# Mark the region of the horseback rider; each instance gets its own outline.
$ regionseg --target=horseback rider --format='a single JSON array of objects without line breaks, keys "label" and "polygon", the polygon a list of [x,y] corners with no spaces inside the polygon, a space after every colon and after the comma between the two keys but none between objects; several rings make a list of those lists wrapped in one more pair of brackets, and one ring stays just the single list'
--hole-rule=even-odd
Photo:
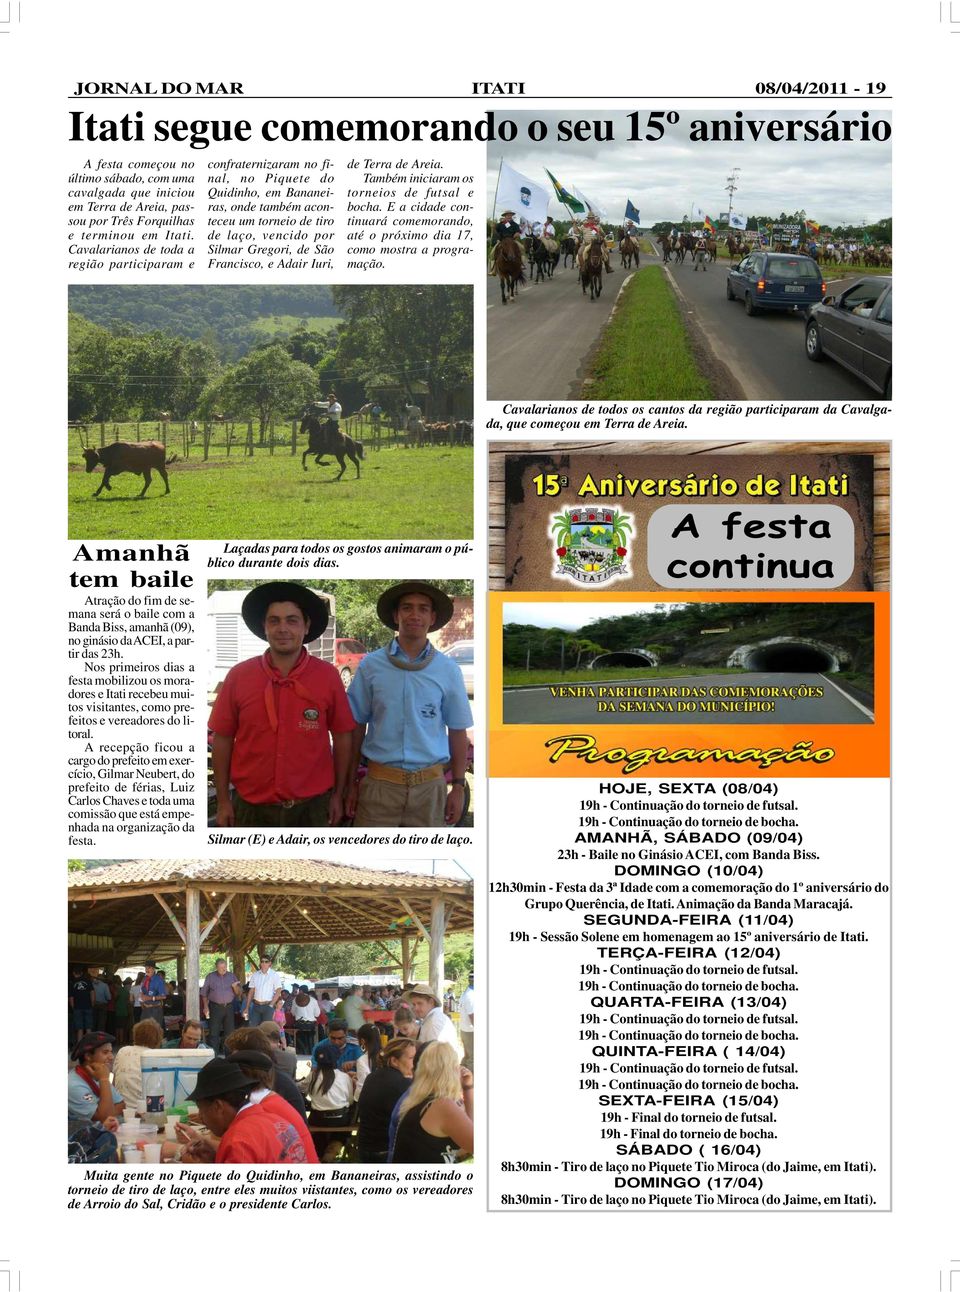
[{"label": "horseback rider", "polygon": [[517,241],[522,253],[522,243],[520,242],[522,230],[513,217],[517,215],[515,211],[508,209],[501,212],[499,220],[493,231],[493,242],[490,259],[490,273],[495,277],[495,261],[496,249],[504,239],[511,238]]},{"label": "horseback rider", "polygon": [[548,216],[543,225],[543,233],[542,235],[544,239],[555,239],[556,235],[555,228],[552,219]]},{"label": "horseback rider", "polygon": [[600,247],[604,266],[608,274],[613,272],[609,262],[609,251],[600,225],[596,216],[591,211],[583,222],[583,241],[578,253],[578,268],[582,271],[586,255],[592,245],[597,242]]},{"label": "horseback rider", "polygon": [[321,407],[326,420],[326,426],[335,431],[339,431],[339,424],[342,413],[342,406],[337,400],[335,393],[332,391],[327,394],[325,405]]}]

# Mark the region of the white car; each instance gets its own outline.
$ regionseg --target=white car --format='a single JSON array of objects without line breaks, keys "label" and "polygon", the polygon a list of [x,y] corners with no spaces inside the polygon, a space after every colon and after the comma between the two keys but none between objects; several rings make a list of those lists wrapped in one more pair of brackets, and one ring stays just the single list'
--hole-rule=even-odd
[{"label": "white car", "polygon": [[458,665],[462,672],[467,693],[472,698],[474,694],[474,640],[463,640],[456,642],[443,652]]}]

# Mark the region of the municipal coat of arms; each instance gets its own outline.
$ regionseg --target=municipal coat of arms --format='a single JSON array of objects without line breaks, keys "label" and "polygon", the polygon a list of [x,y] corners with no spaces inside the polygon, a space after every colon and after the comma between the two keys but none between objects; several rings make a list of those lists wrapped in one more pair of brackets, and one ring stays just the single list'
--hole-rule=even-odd
[{"label": "municipal coat of arms", "polygon": [[626,564],[628,535],[632,528],[632,516],[612,508],[588,506],[565,511],[553,517],[550,530],[559,563],[553,572],[553,578],[569,578],[581,584],[598,584],[629,576],[629,571]]}]

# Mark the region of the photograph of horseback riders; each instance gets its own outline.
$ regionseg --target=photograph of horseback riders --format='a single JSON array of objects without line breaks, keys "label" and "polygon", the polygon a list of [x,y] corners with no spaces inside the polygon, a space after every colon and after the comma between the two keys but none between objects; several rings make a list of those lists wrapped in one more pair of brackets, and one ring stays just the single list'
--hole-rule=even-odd
[{"label": "photograph of horseback riders", "polygon": [[473,529],[473,287],[466,285],[325,286],[307,285],[106,286],[76,285],[69,290],[68,412],[68,501],[70,538],[333,539],[471,538]]},{"label": "photograph of horseback riders", "polygon": [[804,111],[797,121],[771,111],[659,111],[655,128],[637,130],[637,113],[617,112],[582,121],[575,110],[510,114],[516,137],[489,145],[487,161],[487,395],[490,400],[829,400],[844,403],[890,397],[892,389],[892,213],[890,113]]}]

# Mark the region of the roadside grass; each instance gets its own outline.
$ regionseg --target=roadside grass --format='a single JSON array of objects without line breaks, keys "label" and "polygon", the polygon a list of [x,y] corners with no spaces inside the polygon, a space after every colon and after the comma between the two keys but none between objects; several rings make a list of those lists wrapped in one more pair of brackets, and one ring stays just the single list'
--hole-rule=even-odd
[{"label": "roadside grass", "polygon": [[714,393],[709,381],[699,372],[675,296],[659,266],[646,266],[635,273],[620,295],[618,308],[607,325],[583,386],[583,395],[593,400],[642,399],[711,399]]},{"label": "roadside grass", "polygon": [[334,483],[338,463],[318,468],[309,457],[307,473],[288,449],[273,455],[259,448],[251,459],[235,449],[233,457],[217,457],[204,464],[201,456],[169,466],[171,494],[164,496],[163,483],[155,473],[147,497],[137,500],[143,478],[128,474],[114,478],[111,491],[92,497],[103,475],[100,469],[89,475],[74,459],[68,470],[68,532],[71,539],[367,539],[466,539],[473,535],[473,449],[440,447],[419,449],[385,448],[378,452],[367,450],[358,480],[349,459],[343,479]]},{"label": "roadside grass", "polygon": [[[821,263],[820,267],[824,277],[828,282],[840,278],[853,278],[876,275],[892,276],[892,269],[880,267],[868,267],[846,264],[841,265]],[[718,243],[718,261],[721,260],[732,263],[725,245]]]}]

